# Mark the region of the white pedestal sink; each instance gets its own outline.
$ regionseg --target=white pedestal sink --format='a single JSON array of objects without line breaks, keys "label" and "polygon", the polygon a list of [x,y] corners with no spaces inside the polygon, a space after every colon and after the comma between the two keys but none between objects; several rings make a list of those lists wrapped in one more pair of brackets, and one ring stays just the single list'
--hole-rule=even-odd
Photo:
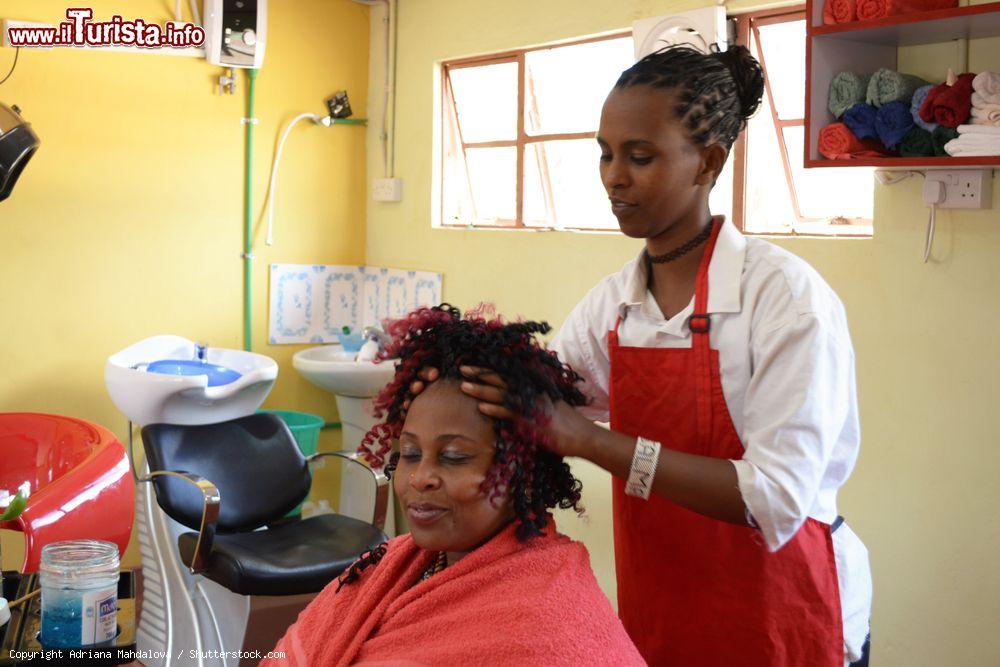
[{"label": "white pedestal sink", "polygon": [[[343,449],[354,451],[360,446],[362,437],[378,421],[373,415],[373,397],[394,378],[395,366],[390,360],[378,363],[354,361],[355,354],[344,352],[339,343],[302,350],[293,356],[293,367],[313,384],[334,394],[342,427]],[[345,466],[341,485],[340,514],[366,519],[374,500],[374,491],[370,479],[356,473],[353,466]],[[390,486],[390,500],[385,529],[386,534],[392,537],[395,533],[393,504]]]}]

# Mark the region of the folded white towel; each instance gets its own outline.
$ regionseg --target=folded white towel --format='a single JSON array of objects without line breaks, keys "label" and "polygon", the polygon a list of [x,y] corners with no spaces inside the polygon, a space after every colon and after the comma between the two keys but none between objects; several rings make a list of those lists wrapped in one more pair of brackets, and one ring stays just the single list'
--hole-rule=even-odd
[{"label": "folded white towel", "polygon": [[976,125],[991,125],[1000,126],[1000,105],[988,105],[987,107],[979,108],[973,108],[971,112],[971,124]]},{"label": "folded white towel", "polygon": [[970,133],[960,134],[957,138],[952,140],[952,142],[959,142],[959,144],[964,146],[985,145],[991,146],[996,145],[1000,146],[1000,135],[986,133],[998,128],[988,125],[977,125],[976,127],[983,130],[983,133]]},{"label": "folded white towel", "polygon": [[944,147],[945,152],[952,156],[1000,156],[1000,140],[992,141],[967,140],[960,137],[946,143]]},{"label": "folded white towel", "polygon": [[985,71],[978,74],[973,80],[972,85],[974,90],[984,95],[991,94],[996,94],[1000,93],[1000,74],[993,72]]},{"label": "folded white towel", "polygon": [[954,157],[1000,157],[1000,146],[992,148],[974,148],[968,149],[958,148],[949,149],[946,143],[945,150],[948,155]]},{"label": "folded white towel", "polygon": [[973,107],[979,106],[983,106],[991,104],[1000,104],[1000,94],[983,94],[976,92],[972,92],[971,100]]},{"label": "folded white towel", "polygon": [[995,138],[1000,141],[1000,128],[995,128],[979,125],[971,125],[966,124],[958,126],[957,130],[961,136],[970,135],[986,135],[990,138]]}]

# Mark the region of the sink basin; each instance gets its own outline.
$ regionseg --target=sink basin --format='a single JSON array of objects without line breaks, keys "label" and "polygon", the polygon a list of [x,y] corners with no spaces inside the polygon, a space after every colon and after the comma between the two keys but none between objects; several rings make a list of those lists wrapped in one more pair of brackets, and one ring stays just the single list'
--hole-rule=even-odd
[{"label": "sink basin", "polygon": [[358,362],[354,360],[355,355],[344,351],[340,345],[335,344],[308,348],[293,355],[293,367],[312,383],[338,396],[361,398],[371,398],[390,382],[395,372],[395,364],[389,361],[379,362]]},{"label": "sink basin", "polygon": [[109,357],[105,367],[105,381],[108,392],[118,409],[133,423],[141,425],[160,423],[191,425],[221,422],[252,414],[260,407],[274,384],[278,370],[276,362],[265,355],[231,349],[207,348],[204,360],[197,360],[198,348],[196,343],[178,336],[160,335],[143,340]]}]

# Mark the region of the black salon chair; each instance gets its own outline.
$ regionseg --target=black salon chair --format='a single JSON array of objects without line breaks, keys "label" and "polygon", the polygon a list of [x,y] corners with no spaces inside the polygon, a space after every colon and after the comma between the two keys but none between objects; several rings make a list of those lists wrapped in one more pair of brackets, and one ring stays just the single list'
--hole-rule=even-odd
[{"label": "black salon chair", "polygon": [[[355,452],[323,452],[304,458],[286,424],[274,414],[261,413],[217,424],[191,426],[156,424],[144,427],[141,433],[157,502],[167,515],[196,532],[182,533],[177,541],[182,561],[193,574],[200,574],[235,593],[248,596],[314,594],[339,575],[362,553],[388,540],[383,531],[388,498],[388,483],[385,475],[362,464]],[[310,463],[325,456],[341,457],[362,466],[371,474],[377,491],[372,523],[336,514],[326,514],[302,520],[283,520],[286,514],[306,498],[311,484]]]}]

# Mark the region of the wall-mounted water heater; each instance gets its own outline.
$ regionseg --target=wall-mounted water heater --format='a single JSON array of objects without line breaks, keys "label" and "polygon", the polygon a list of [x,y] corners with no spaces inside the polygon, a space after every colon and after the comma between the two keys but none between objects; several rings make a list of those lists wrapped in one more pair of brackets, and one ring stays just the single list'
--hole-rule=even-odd
[{"label": "wall-mounted water heater", "polygon": [[226,67],[249,68],[258,68],[262,66],[266,40],[266,28],[267,0],[204,0],[204,22],[206,57],[209,63]]}]

